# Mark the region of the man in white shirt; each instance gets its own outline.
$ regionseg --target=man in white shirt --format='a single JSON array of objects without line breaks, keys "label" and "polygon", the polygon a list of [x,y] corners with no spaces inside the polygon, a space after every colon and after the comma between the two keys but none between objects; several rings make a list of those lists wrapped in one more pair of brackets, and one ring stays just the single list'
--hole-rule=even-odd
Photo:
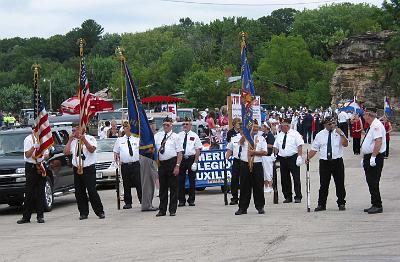
[{"label": "man in white shirt", "polygon": [[168,203],[168,189],[170,192],[170,199],[169,208],[170,216],[175,216],[177,207],[177,197],[178,181],[179,169],[182,159],[182,153],[183,149],[177,134],[172,131],[172,118],[166,117],[163,121],[163,130],[157,133],[154,138],[158,156],[159,164],[158,174],[159,174],[160,191],[159,192],[160,202],[159,211],[157,217],[166,215]]},{"label": "man in white shirt", "polygon": [[259,129],[258,121],[254,119],[252,133],[254,144],[254,148],[252,149],[248,141],[246,141],[244,136],[242,136],[240,141],[239,156],[241,161],[240,174],[241,172],[240,182],[240,186],[239,209],[234,213],[237,215],[247,214],[247,210],[250,203],[252,190],[253,192],[254,200],[254,204],[259,214],[265,214],[264,205],[265,207],[264,186],[264,176],[262,162],[262,156],[267,156],[267,144],[263,136],[258,133]]},{"label": "man in white shirt", "polygon": [[302,195],[301,190],[300,171],[300,167],[303,163],[302,154],[302,146],[304,143],[303,139],[299,132],[290,128],[291,119],[283,119],[281,126],[281,131],[277,136],[274,143],[274,152],[280,162],[281,182],[283,194],[285,199],[282,203],[290,203],[293,201],[292,196],[292,183],[291,179],[290,174],[292,174],[294,186],[295,196],[295,203],[301,203]]},{"label": "man in white shirt", "polygon": [[131,188],[134,186],[137,192],[137,196],[140,203],[142,202],[142,192],[141,179],[139,157],[139,151],[140,141],[139,137],[135,137],[131,135],[129,123],[126,120],[123,124],[125,136],[117,138],[113,149],[115,162],[117,163],[121,162],[121,172],[123,181],[124,193],[124,200],[125,204],[122,209],[132,209],[132,201]]},{"label": "man in white shirt", "polygon": [[343,110],[338,114],[338,126],[344,133],[347,139],[348,135],[348,120],[349,118],[347,113]]},{"label": "man in white shirt", "polygon": [[[33,132],[24,139],[24,149],[25,171],[26,182],[25,189],[25,193],[23,209],[23,218],[17,221],[18,225],[19,224],[29,223],[30,221],[34,206],[36,208],[37,218],[37,223],[44,223],[44,213],[45,193],[45,189],[46,177],[41,175],[43,174],[38,170],[37,163],[41,164],[44,159],[33,159],[36,150],[41,146],[38,143],[34,142],[34,136]],[[44,158],[48,158],[48,150],[46,150],[44,154]]]},{"label": "man in white shirt", "polygon": [[382,203],[379,186],[382,171],[384,163],[384,156],[386,149],[386,131],[383,125],[376,117],[376,108],[370,108],[365,110],[364,119],[370,126],[363,140],[361,149],[363,156],[362,164],[364,169],[371,197],[371,202],[372,206],[370,208],[364,209],[364,212],[368,212],[368,214],[383,213]]},{"label": "man in white shirt", "polygon": [[320,185],[318,204],[314,211],[316,212],[326,210],[326,203],[328,195],[331,176],[333,176],[336,188],[337,204],[341,211],[345,210],[345,198],[346,194],[344,182],[345,172],[344,173],[343,154],[343,147],[348,147],[348,141],[343,132],[340,128],[335,128],[335,120],[331,116],[324,119],[324,125],[325,129],[320,131],[316,136],[313,142],[306,162],[310,160],[319,151],[319,163]]},{"label": "man in white shirt", "polygon": [[202,144],[199,137],[195,132],[191,131],[192,123],[190,118],[185,117],[183,124],[183,131],[178,134],[181,145],[182,143],[183,151],[182,156],[183,158],[180,167],[180,171],[178,179],[178,198],[179,202],[178,206],[185,206],[186,201],[185,194],[185,190],[186,174],[188,175],[189,181],[189,196],[187,200],[189,206],[195,206],[195,185],[196,177],[197,165],[201,150]]},{"label": "man in white shirt", "polygon": [[[88,199],[87,192],[89,196],[89,200],[96,215],[101,219],[105,218],[102,202],[96,188],[96,171],[95,164],[97,160],[96,157],[96,152],[97,142],[94,137],[86,134],[85,130],[73,123],[72,132],[64,149],[64,155],[72,155],[72,161],[74,176],[75,195],[80,215],[79,219],[82,220],[87,219],[89,214]],[[83,169],[83,173],[79,174],[78,166]],[[79,140],[81,143],[83,149],[79,150]]]}]

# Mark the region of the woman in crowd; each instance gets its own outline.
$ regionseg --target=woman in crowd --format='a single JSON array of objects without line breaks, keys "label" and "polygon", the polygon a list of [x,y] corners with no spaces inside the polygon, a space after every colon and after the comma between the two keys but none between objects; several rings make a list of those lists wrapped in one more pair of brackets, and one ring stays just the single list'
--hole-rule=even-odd
[{"label": "woman in crowd", "polygon": [[351,121],[352,121],[352,127],[351,132],[353,140],[353,152],[355,155],[359,155],[360,153],[360,149],[361,133],[363,129],[363,125],[361,119],[358,115],[359,114],[355,114]]}]

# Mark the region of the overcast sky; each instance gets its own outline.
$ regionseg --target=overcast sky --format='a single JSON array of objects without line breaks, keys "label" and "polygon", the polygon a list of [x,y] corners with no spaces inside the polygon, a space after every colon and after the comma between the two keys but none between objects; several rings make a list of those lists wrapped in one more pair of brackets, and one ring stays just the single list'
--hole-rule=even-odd
[{"label": "overcast sky", "polygon": [[[289,7],[301,10],[305,8],[311,9],[329,3],[339,3],[345,1],[313,0],[187,0],[150,0],[144,1],[126,0],[0,0],[0,39],[14,37],[30,37],[34,36],[47,37],[57,34],[64,34],[75,27],[79,27],[84,20],[93,19],[105,28],[105,32],[115,33],[134,32],[140,32],[160,26],[178,23],[180,18],[188,17],[195,21],[208,22],[225,17],[240,16],[256,19],[269,14],[274,10],[285,7]],[[380,7],[383,0],[351,0],[345,2],[360,3],[369,3]]]}]

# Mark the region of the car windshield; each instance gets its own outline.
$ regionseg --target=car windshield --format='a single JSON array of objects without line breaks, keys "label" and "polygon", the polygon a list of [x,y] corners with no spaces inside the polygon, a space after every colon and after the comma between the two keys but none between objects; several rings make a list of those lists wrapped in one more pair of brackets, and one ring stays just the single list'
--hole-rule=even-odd
[{"label": "car windshield", "polygon": [[178,118],[183,120],[185,117],[192,118],[193,118],[193,114],[192,111],[186,110],[188,111],[181,110],[183,111],[178,110],[177,113]]},{"label": "car windshield", "polygon": [[114,145],[116,141],[116,139],[98,139],[97,142],[97,150],[95,150],[99,153],[106,152],[113,152]]},{"label": "car windshield", "polygon": [[11,133],[7,134],[1,134],[0,137],[0,155],[23,155],[24,151],[24,141],[25,137],[29,134],[25,133]]},{"label": "car windshield", "polygon": [[[103,112],[98,114],[98,120],[110,120],[114,119],[118,120],[122,119],[122,114],[124,113],[120,112]],[[125,112],[124,114],[126,114]]]}]

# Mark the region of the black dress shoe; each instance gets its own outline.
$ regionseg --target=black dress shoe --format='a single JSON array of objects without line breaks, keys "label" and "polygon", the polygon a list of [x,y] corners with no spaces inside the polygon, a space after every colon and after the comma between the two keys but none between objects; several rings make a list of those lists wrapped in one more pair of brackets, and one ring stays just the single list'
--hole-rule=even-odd
[{"label": "black dress shoe", "polygon": [[182,207],[185,206],[185,203],[180,202],[178,205],[178,207]]},{"label": "black dress shoe", "polygon": [[31,223],[30,222],[30,220],[23,218],[19,220],[18,219],[17,224]]},{"label": "black dress shoe", "polygon": [[326,207],[318,205],[314,210],[314,212],[325,211],[326,209]]},{"label": "black dress shoe", "polygon": [[282,202],[285,203],[291,203],[292,201],[292,199],[286,199]]},{"label": "black dress shoe", "polygon": [[377,207],[373,207],[368,210],[368,214],[374,214],[381,213],[383,212],[383,208],[379,207],[381,208]]},{"label": "black dress shoe", "polygon": [[45,223],[45,221],[43,217],[39,217],[41,218],[37,218],[37,223]]},{"label": "black dress shoe", "polygon": [[79,218],[79,220],[84,220],[88,218],[88,216],[86,215],[80,215]]},{"label": "black dress shoe", "polygon": [[345,211],[346,209],[345,205],[339,205],[338,207],[340,211]]},{"label": "black dress shoe", "polygon": [[156,217],[164,216],[167,214],[163,212],[158,212],[156,215]]},{"label": "black dress shoe", "polygon": [[171,214],[170,212],[170,216],[176,216],[176,212],[172,212]]},{"label": "black dress shoe", "polygon": [[368,212],[372,207],[373,209],[373,206],[370,207],[363,210],[364,212]]},{"label": "black dress shoe", "polygon": [[259,210],[258,208],[258,214],[265,214],[265,212],[264,208],[260,208]]},{"label": "black dress shoe", "polygon": [[293,202],[297,203],[301,203],[301,199],[295,199],[295,201]]},{"label": "black dress shoe", "polygon": [[105,218],[105,214],[103,213],[102,213],[98,215],[99,219],[104,219]]},{"label": "black dress shoe", "polygon": [[189,206],[195,206],[195,203],[189,203]]},{"label": "black dress shoe", "polygon": [[132,205],[130,204],[125,204],[123,207],[123,209],[131,209],[132,207]]},{"label": "black dress shoe", "polygon": [[231,199],[230,205],[238,205],[238,201],[232,200]]},{"label": "black dress shoe", "polygon": [[236,215],[238,215],[247,214],[247,210],[242,210],[240,209],[236,211],[235,214]]}]

